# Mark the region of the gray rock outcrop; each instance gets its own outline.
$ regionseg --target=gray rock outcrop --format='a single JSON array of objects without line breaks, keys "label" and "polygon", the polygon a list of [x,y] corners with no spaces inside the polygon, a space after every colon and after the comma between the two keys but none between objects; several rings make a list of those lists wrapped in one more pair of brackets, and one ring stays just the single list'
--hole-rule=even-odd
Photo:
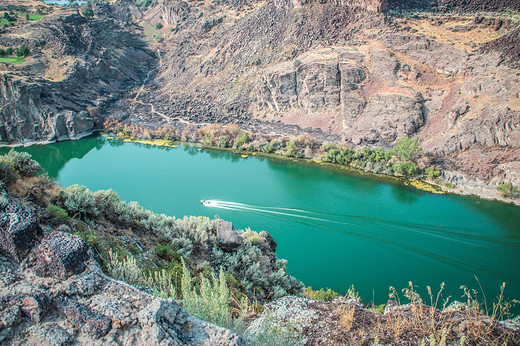
[{"label": "gray rock outcrop", "polygon": [[[53,345],[74,344],[104,345],[109,344],[148,345],[243,345],[243,341],[237,334],[190,316],[176,301],[152,296],[122,282],[117,281],[104,275],[97,263],[91,258],[89,248],[82,239],[63,231],[55,231],[45,236],[37,247],[34,232],[38,224],[35,217],[24,208],[17,206],[7,209],[11,215],[28,216],[23,220],[29,220],[22,229],[31,234],[28,242],[14,242],[8,237],[0,238],[0,246],[3,252],[0,256],[0,344],[49,344]],[[2,228],[3,235],[10,230]],[[17,263],[26,256],[22,264]]]},{"label": "gray rock outcrop", "polygon": [[71,275],[78,274],[84,271],[86,267],[86,263],[90,258],[88,245],[81,238],[62,231],[55,231],[45,237],[35,251],[36,263],[34,269],[37,275],[45,277],[50,276],[60,279],[65,279]]},{"label": "gray rock outcrop", "polygon": [[242,237],[239,236],[238,233],[234,228],[231,222],[226,221],[218,219],[214,220],[214,225],[216,229],[217,235],[217,240],[219,247],[226,251],[231,251],[235,249],[240,246],[243,242]]}]

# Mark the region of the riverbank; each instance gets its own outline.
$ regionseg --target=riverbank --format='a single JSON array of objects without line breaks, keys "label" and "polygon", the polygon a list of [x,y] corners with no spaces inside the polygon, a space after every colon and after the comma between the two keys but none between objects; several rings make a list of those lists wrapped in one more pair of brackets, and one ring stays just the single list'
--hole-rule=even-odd
[{"label": "riverbank", "polygon": [[[183,142],[187,143],[200,145],[200,149],[208,148],[216,150],[229,151],[244,157],[251,155],[267,157],[271,157],[284,160],[295,160],[320,166],[333,167],[351,173],[373,176],[385,180],[398,181],[404,185],[413,187],[430,193],[441,194],[449,193],[474,197],[482,199],[520,206],[520,200],[517,198],[507,198],[500,196],[496,186],[491,186],[482,182],[468,179],[458,171],[456,175],[452,172],[440,172],[440,176],[436,181],[374,172],[356,167],[324,161],[322,156],[316,154],[317,148],[312,151],[301,150],[302,157],[298,157],[288,156],[282,153],[270,153],[245,149],[241,150],[231,147],[226,147],[211,145],[205,145],[201,142],[196,140]],[[176,142],[163,133],[164,138],[155,138],[153,133],[147,132],[148,139],[136,137],[129,135],[112,135],[111,139],[118,139],[128,142],[133,142],[155,146],[174,146],[183,141]],[[446,177],[452,181],[454,180],[458,182],[456,185],[447,181],[440,181],[440,177]]]}]

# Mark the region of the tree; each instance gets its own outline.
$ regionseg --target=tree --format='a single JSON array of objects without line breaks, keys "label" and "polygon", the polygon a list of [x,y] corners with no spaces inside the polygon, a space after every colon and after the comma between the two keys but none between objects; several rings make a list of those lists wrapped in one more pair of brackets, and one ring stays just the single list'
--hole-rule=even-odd
[{"label": "tree", "polygon": [[6,53],[5,49],[1,48],[0,49],[0,57],[2,57],[6,55]]},{"label": "tree", "polygon": [[11,47],[9,47],[5,49],[5,52],[7,56],[12,55],[13,51],[13,48]]},{"label": "tree", "polygon": [[403,160],[408,160],[412,159],[418,155],[422,152],[422,148],[418,144],[418,138],[412,139],[408,137],[404,137],[397,140],[395,147],[398,156]]},{"label": "tree", "polygon": [[24,44],[17,49],[16,49],[15,53],[17,57],[23,56],[24,57],[28,56],[30,54],[30,50],[28,46]]},{"label": "tree", "polygon": [[85,9],[82,13],[82,15],[87,19],[89,19],[93,17],[94,16],[94,12],[93,12],[92,8],[89,8]]}]

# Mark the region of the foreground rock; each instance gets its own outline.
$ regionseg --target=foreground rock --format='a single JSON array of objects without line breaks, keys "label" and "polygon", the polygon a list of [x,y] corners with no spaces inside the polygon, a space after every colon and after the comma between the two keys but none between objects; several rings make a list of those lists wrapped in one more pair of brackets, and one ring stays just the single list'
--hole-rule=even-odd
[{"label": "foreground rock", "polygon": [[[5,344],[45,344],[58,345],[74,343],[84,344],[175,345],[239,345],[243,343],[239,336],[227,330],[202,321],[187,314],[185,310],[173,300],[154,297],[122,282],[116,281],[104,275],[97,263],[91,257],[89,248],[81,238],[61,231],[56,231],[44,237],[39,246],[34,247],[20,266],[16,257],[0,257],[0,343]],[[12,253],[23,253],[27,250],[24,242],[10,244]],[[26,229],[28,239],[36,239],[36,227]],[[4,222],[1,231],[6,233]],[[23,215],[23,210],[19,208],[19,215]],[[0,245],[5,246],[5,237]]]},{"label": "foreground rock", "polygon": [[299,297],[287,296],[267,305],[262,315],[251,323],[246,332],[250,337],[259,339],[268,334],[284,335],[294,343],[309,345],[325,344],[360,345],[382,344],[403,345],[438,344],[442,339],[448,345],[460,345],[463,339],[466,344],[499,345],[504,343],[514,345],[520,342],[519,324],[512,321],[498,322],[467,308],[463,303],[455,302],[441,312],[419,302],[413,304],[401,305],[394,301],[389,301],[383,315],[367,309],[355,299],[340,298],[329,302],[321,302]]}]

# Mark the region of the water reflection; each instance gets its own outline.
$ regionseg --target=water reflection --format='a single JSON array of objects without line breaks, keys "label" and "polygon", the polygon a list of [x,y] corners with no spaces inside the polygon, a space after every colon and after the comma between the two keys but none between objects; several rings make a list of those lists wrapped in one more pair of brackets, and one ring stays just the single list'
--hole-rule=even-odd
[{"label": "water reflection", "polygon": [[[94,148],[100,150],[107,142],[104,138],[95,135],[79,140],[71,140],[59,142],[51,145],[35,145],[27,147],[18,147],[14,149],[17,151],[22,151],[31,154],[32,158],[38,162],[50,177],[56,178],[63,167],[72,159],[81,159]],[[5,153],[10,149],[6,148],[0,148],[1,149],[0,153]]]},{"label": "water reflection", "polygon": [[422,194],[424,194],[425,193],[419,190],[411,190],[410,188],[406,188],[402,186],[392,186],[392,187],[391,191],[394,198],[399,202],[407,204],[413,204],[417,202]]}]

